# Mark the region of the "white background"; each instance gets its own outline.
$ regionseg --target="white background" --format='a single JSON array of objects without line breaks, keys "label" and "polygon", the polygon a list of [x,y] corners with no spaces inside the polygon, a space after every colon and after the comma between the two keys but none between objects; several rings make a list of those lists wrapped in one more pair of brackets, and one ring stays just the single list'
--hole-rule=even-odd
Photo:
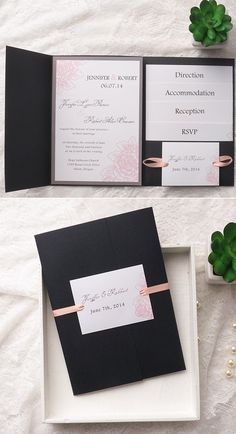
[{"label": "white background", "polygon": [[[236,321],[236,286],[209,286],[205,283],[204,268],[205,243],[209,232],[222,228],[228,222],[236,219],[236,200],[198,199],[177,199],[164,200],[138,199],[131,200],[115,199],[60,200],[61,199],[0,200],[0,308],[1,316],[0,339],[1,343],[0,360],[0,434],[7,434],[133,434],[234,434],[236,423],[236,377],[230,381],[224,377],[225,365],[230,356],[230,346],[236,342],[236,333],[232,328],[232,323]],[[38,298],[41,288],[41,268],[33,236],[35,234],[71,225],[114,214],[141,208],[153,205],[161,243],[166,244],[183,244],[194,243],[196,252],[197,276],[197,294],[202,306],[198,313],[200,344],[201,412],[201,422],[82,425],[45,425],[41,424],[40,391],[40,348],[38,304]]]},{"label": "white background", "polygon": [[[37,2],[30,0],[1,0],[0,5],[0,16],[1,20],[0,33],[0,103],[3,108],[4,96],[4,80],[5,48],[6,44],[53,55],[88,54],[96,54],[154,56],[236,57],[236,27],[232,30],[229,45],[220,50],[202,51],[192,47],[191,35],[188,30],[189,22],[189,11],[192,6],[201,2],[192,0],[170,0],[166,1],[158,0],[64,0],[41,0]],[[148,197],[171,196],[192,196],[199,197],[236,196],[236,187],[217,187],[213,188],[185,187],[160,188],[152,187],[119,187],[49,186],[45,188],[32,189],[8,194],[7,196],[58,196],[85,197],[93,195],[101,197],[144,196]],[[0,156],[2,160],[0,178],[0,195],[3,194],[3,143],[4,111],[0,109]],[[236,21],[236,5],[235,0],[225,0],[227,8]]]}]

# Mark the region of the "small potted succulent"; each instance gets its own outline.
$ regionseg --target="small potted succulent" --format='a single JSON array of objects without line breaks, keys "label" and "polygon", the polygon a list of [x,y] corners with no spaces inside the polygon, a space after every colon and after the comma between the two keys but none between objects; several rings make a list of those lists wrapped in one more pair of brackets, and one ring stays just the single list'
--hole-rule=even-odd
[{"label": "small potted succulent", "polygon": [[223,4],[219,4],[214,0],[203,0],[198,7],[192,7],[190,17],[191,24],[189,25],[189,29],[192,34],[194,40],[192,44],[200,48],[218,48],[222,46],[227,40],[228,36],[228,32],[233,28],[232,19],[226,12],[225,6]]},{"label": "small potted succulent", "polygon": [[208,249],[207,276],[208,283],[223,284],[236,283],[236,223],[230,222],[224,227],[223,233],[219,231],[213,232],[211,236],[211,243],[209,243]]}]

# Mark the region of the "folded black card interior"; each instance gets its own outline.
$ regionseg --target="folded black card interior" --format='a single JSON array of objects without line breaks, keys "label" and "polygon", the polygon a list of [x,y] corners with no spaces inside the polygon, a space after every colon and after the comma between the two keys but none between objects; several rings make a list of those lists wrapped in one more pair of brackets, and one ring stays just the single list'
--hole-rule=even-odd
[{"label": "folded black card interior", "polygon": [[[139,381],[151,377],[184,370],[185,366],[168,284],[163,291],[162,285],[166,286],[167,278],[153,213],[152,207],[135,211],[36,235],[36,241],[42,266],[44,283],[49,295],[53,312],[63,312],[59,316],[55,316],[56,323],[74,395]],[[149,295],[142,295],[138,292],[144,287],[156,287],[160,289]],[[60,309],[73,307],[77,305],[84,305],[83,311],[66,313]]]},{"label": "folded black card interior", "polygon": [[124,56],[51,56],[7,46],[6,53],[5,149],[5,176],[6,192],[45,185],[116,185],[193,186],[234,186],[234,59],[138,57]]}]

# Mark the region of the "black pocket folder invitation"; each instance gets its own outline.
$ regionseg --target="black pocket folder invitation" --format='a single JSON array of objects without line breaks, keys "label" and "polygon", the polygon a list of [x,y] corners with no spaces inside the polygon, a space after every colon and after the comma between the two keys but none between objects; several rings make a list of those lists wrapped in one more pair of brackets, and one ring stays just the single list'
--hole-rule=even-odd
[{"label": "black pocket folder invitation", "polygon": [[5,175],[6,191],[11,191],[49,185],[95,185],[204,186],[226,186],[234,184],[234,59],[137,57],[125,56],[51,56],[10,47],[6,48],[5,149]]},{"label": "black pocket folder invitation", "polygon": [[[151,377],[184,370],[185,366],[163,260],[152,209],[148,208],[110,217],[42,234],[35,236],[42,267],[44,283],[49,295],[74,395],[139,381]],[[143,287],[151,291],[145,295],[142,291]],[[72,310],[82,305],[82,310]]]}]

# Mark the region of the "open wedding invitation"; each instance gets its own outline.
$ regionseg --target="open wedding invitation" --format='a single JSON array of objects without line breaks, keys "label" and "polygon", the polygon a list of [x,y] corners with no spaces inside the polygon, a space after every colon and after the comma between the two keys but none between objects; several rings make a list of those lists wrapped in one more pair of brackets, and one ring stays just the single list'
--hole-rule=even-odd
[{"label": "open wedding invitation", "polygon": [[124,185],[191,186],[220,186],[234,185],[234,59],[188,58],[152,58],[112,56],[48,56],[7,46],[6,67],[5,173],[6,191],[48,185]]},{"label": "open wedding invitation", "polygon": [[134,382],[161,375],[185,370],[185,364],[180,341],[166,273],[152,208],[143,209],[37,235],[36,242],[41,262],[43,279],[47,289],[74,395],[82,394]]}]

